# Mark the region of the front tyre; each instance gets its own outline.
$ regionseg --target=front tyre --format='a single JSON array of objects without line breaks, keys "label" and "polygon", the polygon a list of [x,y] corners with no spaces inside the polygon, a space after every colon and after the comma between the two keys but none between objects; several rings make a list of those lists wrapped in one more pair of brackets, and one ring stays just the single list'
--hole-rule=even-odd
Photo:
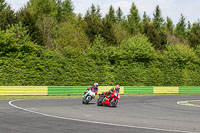
[{"label": "front tyre", "polygon": [[112,99],[110,102],[110,106],[112,107],[116,107],[118,102],[118,99]]},{"label": "front tyre", "polygon": [[91,96],[87,96],[85,102],[85,104],[88,104],[92,99],[92,97]]},{"label": "front tyre", "polygon": [[85,97],[83,97],[82,102],[82,104],[85,104]]}]

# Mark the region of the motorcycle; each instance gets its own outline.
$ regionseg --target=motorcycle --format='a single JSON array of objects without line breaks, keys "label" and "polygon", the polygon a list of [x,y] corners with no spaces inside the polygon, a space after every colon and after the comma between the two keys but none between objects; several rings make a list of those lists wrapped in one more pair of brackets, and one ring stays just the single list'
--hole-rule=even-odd
[{"label": "motorcycle", "polygon": [[116,107],[118,102],[118,100],[120,97],[119,93],[115,91],[113,93],[107,96],[106,97],[106,92],[104,92],[101,94],[99,94],[99,97],[97,102],[97,106],[107,105],[111,107]]},{"label": "motorcycle", "polygon": [[82,102],[84,104],[88,104],[91,100],[95,98],[95,92],[94,92],[90,90],[89,90],[84,94]]}]

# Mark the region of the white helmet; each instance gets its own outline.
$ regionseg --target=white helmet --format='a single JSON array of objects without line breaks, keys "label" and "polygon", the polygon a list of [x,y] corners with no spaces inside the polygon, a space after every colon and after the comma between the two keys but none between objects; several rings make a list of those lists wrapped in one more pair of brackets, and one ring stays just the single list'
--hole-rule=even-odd
[{"label": "white helmet", "polygon": [[115,89],[118,93],[120,89],[120,85],[116,85]]},{"label": "white helmet", "polygon": [[98,87],[98,83],[94,83],[94,86],[97,87]]}]

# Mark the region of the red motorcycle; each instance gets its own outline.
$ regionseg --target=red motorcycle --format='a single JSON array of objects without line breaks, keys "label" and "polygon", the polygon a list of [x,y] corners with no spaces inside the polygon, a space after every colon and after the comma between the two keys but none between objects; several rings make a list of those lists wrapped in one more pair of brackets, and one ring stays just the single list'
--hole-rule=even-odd
[{"label": "red motorcycle", "polygon": [[97,106],[107,105],[111,107],[116,107],[118,102],[118,100],[120,97],[119,93],[115,91],[111,94],[110,95],[106,95],[106,92],[104,92],[101,94],[99,94],[99,97],[97,102]]}]

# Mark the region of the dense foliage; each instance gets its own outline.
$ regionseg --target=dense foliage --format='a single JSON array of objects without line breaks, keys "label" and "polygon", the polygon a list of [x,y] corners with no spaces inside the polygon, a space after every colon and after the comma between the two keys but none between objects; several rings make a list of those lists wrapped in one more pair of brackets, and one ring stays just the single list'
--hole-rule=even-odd
[{"label": "dense foliage", "polygon": [[80,85],[90,85],[96,81],[101,85],[113,85],[118,84],[126,86],[185,86],[200,85],[200,21],[192,23],[186,21],[182,13],[179,21],[175,26],[169,16],[165,20],[162,16],[160,6],[156,6],[152,19],[144,13],[143,17],[139,16],[137,6],[133,3],[128,16],[124,16],[120,6],[116,11],[111,4],[109,11],[105,16],[101,16],[101,11],[99,6],[92,5],[90,9],[87,10],[85,15],[73,13],[73,3],[69,0],[29,0],[26,6],[15,12],[4,0],[0,0],[0,85],[32,85],[47,86],[55,85],[59,86],[63,85],[67,86]]}]

